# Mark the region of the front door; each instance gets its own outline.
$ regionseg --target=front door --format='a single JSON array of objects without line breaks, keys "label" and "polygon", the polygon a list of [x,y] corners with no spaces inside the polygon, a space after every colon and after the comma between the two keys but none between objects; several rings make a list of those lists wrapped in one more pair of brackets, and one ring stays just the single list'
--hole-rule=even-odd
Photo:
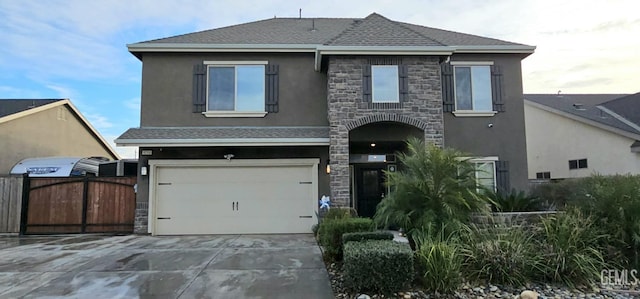
[{"label": "front door", "polygon": [[378,204],[385,195],[384,178],[383,167],[362,167],[357,170],[357,179],[356,183],[357,195],[357,207],[358,215],[362,217],[373,217],[375,213]]}]

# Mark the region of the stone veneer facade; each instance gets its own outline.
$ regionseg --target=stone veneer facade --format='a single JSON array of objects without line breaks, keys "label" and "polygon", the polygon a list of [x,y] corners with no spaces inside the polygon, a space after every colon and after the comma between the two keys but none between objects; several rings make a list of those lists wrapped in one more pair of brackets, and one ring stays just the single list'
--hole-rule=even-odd
[{"label": "stone veneer facade", "polygon": [[134,221],[134,234],[148,234],[148,202],[136,202],[135,216]]},{"label": "stone veneer facade", "polygon": [[[349,156],[349,132],[354,129],[367,124],[384,121],[398,122],[414,126],[422,130],[426,141],[439,146],[443,146],[444,140],[444,125],[442,105],[440,65],[438,57],[418,56],[393,57],[333,56],[329,58],[327,80],[328,96],[328,118],[330,126],[330,138],[329,157],[331,165],[330,182],[332,203],[345,207],[349,205],[350,195]],[[408,97],[401,104],[369,103],[364,101],[362,91],[362,73],[364,65],[391,64],[405,64],[408,69]]]}]

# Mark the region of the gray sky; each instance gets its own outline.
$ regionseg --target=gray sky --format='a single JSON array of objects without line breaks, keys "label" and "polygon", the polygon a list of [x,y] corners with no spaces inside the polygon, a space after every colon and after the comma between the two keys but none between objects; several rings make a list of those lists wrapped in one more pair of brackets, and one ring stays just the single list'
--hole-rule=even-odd
[{"label": "gray sky", "polygon": [[[536,46],[536,52],[522,61],[524,93],[622,93],[639,93],[640,56],[636,51],[640,46],[640,1],[588,1],[479,0],[424,1],[380,0],[358,1],[337,0],[311,1],[245,1],[187,0],[183,1],[153,0],[112,1],[108,0],[0,0],[0,83],[0,98],[69,98],[108,140],[113,140],[128,128],[139,126],[139,115],[141,62],[127,52],[125,44],[274,17],[297,17],[301,7],[303,17],[365,17],[374,11],[394,20],[501,39]],[[132,150],[118,149],[130,156]]]}]

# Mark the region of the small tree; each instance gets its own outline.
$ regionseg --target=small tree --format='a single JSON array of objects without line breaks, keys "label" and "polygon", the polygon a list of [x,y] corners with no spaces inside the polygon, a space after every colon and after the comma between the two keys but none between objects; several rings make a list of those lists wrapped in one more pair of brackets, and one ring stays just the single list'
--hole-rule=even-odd
[{"label": "small tree", "polygon": [[461,152],[451,149],[442,149],[433,145],[427,145],[421,139],[412,138],[407,141],[407,153],[400,153],[398,158],[403,167],[398,172],[386,172],[387,182],[392,191],[379,203],[374,219],[376,224],[384,226],[397,225],[403,228],[408,232],[410,244],[415,248],[411,235],[412,231],[419,228],[433,226],[434,231],[451,230],[456,230],[460,224],[467,223],[472,212],[483,212],[488,210],[487,197],[477,191],[482,188],[477,184],[474,165],[467,160]]}]

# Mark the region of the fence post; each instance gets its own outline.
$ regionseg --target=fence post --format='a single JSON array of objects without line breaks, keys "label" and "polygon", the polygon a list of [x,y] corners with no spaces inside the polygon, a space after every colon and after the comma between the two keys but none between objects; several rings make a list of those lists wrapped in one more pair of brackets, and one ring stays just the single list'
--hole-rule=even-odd
[{"label": "fence post", "polygon": [[85,177],[83,180],[83,185],[82,206],[82,218],[81,229],[81,233],[85,233],[86,232],[87,220],[88,200],[88,195],[89,187],[88,189],[89,181],[89,177]]},{"label": "fence post", "polygon": [[21,205],[20,226],[20,230],[19,234],[24,235],[26,234],[28,219],[28,207],[30,191],[30,178],[28,173],[23,174],[22,189],[22,200]]}]

